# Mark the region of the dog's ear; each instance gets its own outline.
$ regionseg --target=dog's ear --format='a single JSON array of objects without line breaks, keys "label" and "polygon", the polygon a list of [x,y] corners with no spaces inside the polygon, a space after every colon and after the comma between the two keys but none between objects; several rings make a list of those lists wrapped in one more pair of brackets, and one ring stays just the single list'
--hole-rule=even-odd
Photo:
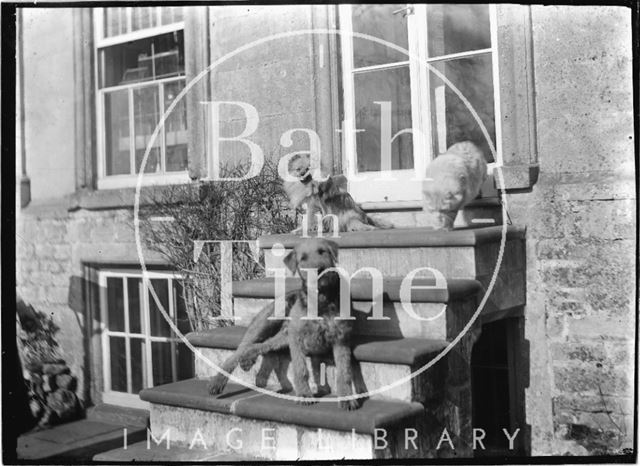
[{"label": "dog's ear", "polygon": [[329,248],[329,251],[332,257],[334,264],[338,262],[338,252],[339,248],[337,243],[331,240],[326,240],[326,242]]},{"label": "dog's ear", "polygon": [[295,274],[297,267],[297,259],[296,250],[294,249],[286,255],[283,261],[285,265],[291,272]]}]

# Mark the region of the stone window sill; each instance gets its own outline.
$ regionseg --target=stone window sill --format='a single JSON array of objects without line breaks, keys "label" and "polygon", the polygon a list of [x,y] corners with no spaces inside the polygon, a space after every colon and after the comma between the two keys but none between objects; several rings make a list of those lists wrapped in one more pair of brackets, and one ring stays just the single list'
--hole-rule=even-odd
[{"label": "stone window sill", "polygon": [[[78,191],[72,198],[69,207],[70,211],[81,209],[92,210],[100,210],[124,208],[133,208],[135,203],[136,195],[136,188],[121,188],[119,189],[93,190]],[[143,187],[140,193],[140,205],[149,205],[165,196],[167,201],[176,202],[183,202],[189,199],[194,199],[198,197],[200,184],[199,182],[189,183],[165,186],[155,186]]]}]

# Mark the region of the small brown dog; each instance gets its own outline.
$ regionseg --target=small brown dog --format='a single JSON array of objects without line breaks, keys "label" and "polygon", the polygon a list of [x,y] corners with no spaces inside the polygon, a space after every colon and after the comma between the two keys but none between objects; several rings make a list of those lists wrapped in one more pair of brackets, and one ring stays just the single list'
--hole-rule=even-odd
[{"label": "small brown dog", "polygon": [[346,183],[346,179],[341,175],[329,177],[326,181],[317,183],[316,196],[311,197],[307,218],[309,225],[309,230],[312,231],[317,228],[315,214],[319,212],[323,218],[323,230],[331,232],[333,227],[331,214],[338,218],[338,231],[345,232],[394,228],[391,224],[374,219],[367,215],[346,190],[341,188]]},{"label": "small brown dog", "polygon": [[[331,176],[325,181],[314,180],[311,174],[309,157],[301,155],[292,158],[289,165],[289,174],[297,179],[297,181],[284,181],[283,186],[289,198],[291,209],[303,209],[306,215],[307,231],[317,231],[317,213],[323,217],[323,230],[330,232],[337,226],[339,232],[368,230],[379,228],[383,229],[394,228],[391,224],[370,218],[355,201],[346,189],[346,179],[343,175]],[[335,215],[337,219],[337,225],[334,226],[331,215]],[[292,232],[297,233],[302,230],[301,225]]]},{"label": "small brown dog", "polygon": [[289,199],[291,208],[295,210],[300,208],[311,199],[314,193],[317,182],[313,179],[311,174],[309,157],[304,155],[298,154],[290,160],[288,169],[289,175],[297,179],[296,181],[283,181],[283,187]]},{"label": "small brown dog", "polygon": [[[302,279],[303,285],[301,289],[286,295],[286,313],[291,319],[286,321],[268,319],[274,312],[273,306],[269,306],[261,311],[252,321],[237,351],[222,366],[229,373],[239,363],[244,370],[248,370],[255,362],[258,356],[289,347],[293,372],[293,382],[295,394],[308,400],[301,403],[312,403],[313,396],[309,384],[309,376],[306,364],[306,355],[311,357],[313,377],[320,388],[320,360],[329,353],[333,354],[337,373],[336,392],[337,396],[347,396],[352,394],[352,356],[350,343],[353,321],[336,319],[340,314],[340,277],[336,271],[326,270],[336,266],[338,247],[333,241],[317,238],[301,241],[286,257],[284,261],[288,268]],[[318,319],[303,319],[307,314],[307,299],[306,282],[308,269],[315,269],[318,274]],[[210,393],[220,393],[227,381],[225,376],[217,374],[210,384]],[[360,407],[360,400],[340,400],[339,404],[344,409],[352,410]],[[273,331],[280,324],[280,331]],[[327,392],[320,392],[315,395],[323,395]]]}]

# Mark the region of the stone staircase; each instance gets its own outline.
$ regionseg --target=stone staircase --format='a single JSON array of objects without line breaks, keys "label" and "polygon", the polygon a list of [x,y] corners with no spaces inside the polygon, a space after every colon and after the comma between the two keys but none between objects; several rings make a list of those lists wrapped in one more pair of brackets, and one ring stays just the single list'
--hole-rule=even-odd
[{"label": "stone staircase", "polygon": [[[268,278],[233,283],[233,311],[237,325],[189,334],[187,339],[200,351],[195,360],[196,378],[143,390],[139,396],[150,404],[150,429],[157,439],[169,431],[172,444],[206,446],[210,451],[240,454],[248,458],[283,460],[310,459],[347,459],[473,456],[472,437],[471,351],[484,322],[521,314],[525,297],[524,229],[514,227],[490,226],[441,232],[423,228],[380,230],[344,234],[334,240],[340,245],[339,265],[352,274],[361,267],[375,267],[384,275],[382,290],[373,290],[371,278],[362,273],[352,277],[350,289],[356,320],[353,346],[355,390],[369,394],[361,408],[352,412],[341,410],[330,395],[309,406],[249,388],[258,381],[269,390],[284,393],[291,387],[287,351],[260,359],[248,373],[238,368],[221,396],[209,396],[205,379],[216,373],[215,368],[237,347],[252,316],[274,297],[274,279]],[[301,238],[290,235],[272,235],[260,239],[267,269],[282,266],[282,258]],[[413,279],[409,290],[412,308],[408,311],[400,300],[404,278],[416,268],[436,268],[446,279],[445,283],[424,269]],[[335,388],[332,360],[324,360],[325,383]],[[370,320],[376,302],[382,302],[384,320]],[[297,278],[286,278],[287,290],[301,286]],[[502,260],[499,269],[495,270],[499,256]]]}]

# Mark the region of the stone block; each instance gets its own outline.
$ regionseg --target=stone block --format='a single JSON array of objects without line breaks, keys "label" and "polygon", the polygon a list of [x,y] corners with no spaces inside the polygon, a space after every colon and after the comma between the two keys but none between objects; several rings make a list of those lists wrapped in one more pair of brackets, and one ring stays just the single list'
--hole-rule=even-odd
[{"label": "stone block", "polygon": [[588,364],[569,364],[561,366],[557,366],[553,367],[555,385],[557,390],[561,392],[591,394],[597,394],[601,393],[605,395],[630,396],[631,392],[631,384],[632,375],[627,372],[610,366],[597,367],[597,363],[592,365]]},{"label": "stone block", "polygon": [[[275,422],[254,420],[228,414],[222,414],[191,409],[152,404],[151,409],[150,428],[156,438],[160,438],[165,432],[169,432],[170,441],[182,445],[189,445],[193,443],[194,438],[202,438],[209,449],[220,452],[231,451],[244,455],[274,460],[293,461],[304,458],[310,459],[312,454],[317,454],[315,447],[319,441],[317,429],[289,425]],[[321,434],[333,442],[328,452],[341,455],[330,459],[365,459],[374,457],[371,447],[371,435],[355,434],[355,449],[352,449],[352,434],[348,432],[340,432],[323,429]],[[233,450],[230,445],[241,448]],[[197,441],[193,446],[203,444]]]}]

